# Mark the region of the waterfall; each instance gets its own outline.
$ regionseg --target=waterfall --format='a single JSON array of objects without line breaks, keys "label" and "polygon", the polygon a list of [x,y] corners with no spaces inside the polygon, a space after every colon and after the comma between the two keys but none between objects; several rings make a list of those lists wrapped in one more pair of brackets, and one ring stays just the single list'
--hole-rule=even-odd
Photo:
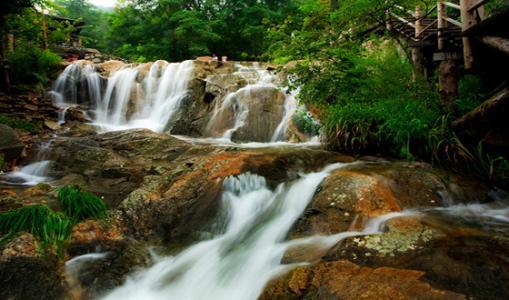
[{"label": "waterfall", "polygon": [[[190,95],[189,84],[194,75],[194,61],[185,61],[181,63],[169,63],[160,59],[155,62],[137,65],[118,62],[105,63],[101,65],[94,65],[85,61],[79,61],[68,66],[57,79],[50,94],[59,109],[59,124],[65,123],[65,115],[70,107],[81,105],[90,109],[85,113],[101,131],[121,130],[135,128],[145,128],[159,132],[170,131],[177,120],[189,123],[189,135],[197,132],[203,137],[209,137],[224,142],[231,142],[232,138],[237,142],[268,142],[279,143],[284,142],[294,114],[296,110],[298,89],[290,93],[281,84],[282,79],[279,74],[269,71],[259,63],[246,64],[234,63],[232,73],[211,72],[205,80],[211,86],[219,86],[221,91],[207,115],[194,115],[186,105],[186,115],[179,115],[184,100]],[[185,126],[179,123],[179,130],[186,134]],[[107,83],[102,76],[99,71],[108,74]],[[202,102],[195,106],[200,113]],[[185,104],[195,105],[191,102]]]},{"label": "waterfall", "polygon": [[344,238],[378,232],[375,227],[388,219],[382,220],[365,232],[345,232],[330,236],[319,236],[289,241],[284,241],[295,221],[299,218],[311,200],[318,186],[327,175],[335,169],[340,168],[344,164],[334,164],[320,172],[304,175],[293,183],[279,185],[275,190],[271,190],[263,177],[248,173],[225,179],[223,186],[222,209],[220,224],[226,224],[224,230],[211,239],[200,242],[175,256],[157,258],[153,266],[129,278],[125,284],[104,296],[102,300],[131,299],[160,300],[167,299],[253,299],[257,299],[271,278],[298,265],[294,264],[290,265],[281,264],[282,258],[288,248],[303,244],[318,243],[324,247],[331,247]]},{"label": "waterfall", "polygon": [[89,63],[79,61],[66,67],[55,82],[52,89],[49,93],[49,95],[53,100],[54,105],[60,108],[58,115],[58,123],[61,124],[65,123],[65,117],[67,110],[71,107],[75,107],[80,104],[80,100],[78,96],[78,91],[80,86],[86,86],[87,96],[92,105],[95,106],[99,104],[101,99],[101,81],[100,76],[96,71],[94,66]]},{"label": "waterfall", "polygon": [[127,123],[127,110],[133,86],[138,72],[136,69],[127,68],[115,72],[109,79],[105,94],[100,104],[96,110],[96,123],[105,127],[118,127]]},{"label": "waterfall", "polygon": [[46,160],[42,160],[22,167],[4,175],[4,182],[11,184],[16,184],[32,186],[37,184],[46,181],[50,178],[47,175],[51,161]]},{"label": "waterfall", "polygon": [[289,94],[286,94],[285,101],[284,110],[284,114],[271,139],[271,142],[275,142],[284,140],[285,132],[291,119],[297,108],[297,102],[296,98],[299,92],[299,89],[291,91]]},{"label": "waterfall", "polygon": [[136,128],[146,128],[160,132],[168,129],[171,125],[172,118],[179,112],[181,102],[188,92],[188,84],[193,74],[193,61],[185,61],[181,63],[168,63],[164,61],[157,61],[153,63],[143,81],[138,82],[140,71],[145,65],[135,66],[127,65],[111,74],[104,91],[101,82],[101,76],[93,65],[81,61],[67,66],[55,83],[50,94],[56,106],[61,108],[59,122],[64,124],[66,108],[81,104],[78,95],[78,86],[86,84],[88,97],[89,107],[95,111],[94,118],[94,124],[105,130],[114,130]]},{"label": "waterfall", "polygon": [[188,92],[188,84],[192,77],[193,71],[193,61],[186,61],[179,63],[167,63],[163,61],[154,62],[142,83],[135,82],[140,70],[136,67],[122,69],[114,73],[109,79],[105,94],[96,112],[96,124],[107,130],[138,128],[147,128],[159,132],[167,130],[173,118],[179,110],[181,102]]}]

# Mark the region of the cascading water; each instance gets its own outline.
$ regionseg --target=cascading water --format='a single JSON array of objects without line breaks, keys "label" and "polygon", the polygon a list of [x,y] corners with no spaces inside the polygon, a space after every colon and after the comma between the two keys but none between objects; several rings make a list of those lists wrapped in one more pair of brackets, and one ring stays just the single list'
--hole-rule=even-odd
[{"label": "cascading water", "polygon": [[48,93],[52,97],[54,105],[60,108],[58,119],[58,123],[61,124],[65,123],[65,117],[67,110],[71,107],[77,107],[80,103],[79,95],[78,91],[80,86],[86,86],[87,95],[85,98],[94,106],[98,105],[101,100],[101,93],[102,87],[100,75],[96,71],[93,65],[89,63],[77,62],[66,67],[60,76],[56,80],[52,90]]},{"label": "cascading water", "polygon": [[90,105],[95,112],[94,123],[104,130],[114,130],[136,128],[146,128],[160,132],[166,130],[172,119],[178,111],[182,100],[188,92],[187,87],[193,73],[193,61],[186,61],[179,63],[169,63],[162,61],[157,61],[151,65],[149,72],[142,82],[137,81],[142,65],[133,67],[129,65],[114,72],[110,77],[103,94],[101,83],[101,77],[91,65],[79,62],[68,66],[58,78],[50,95],[53,97],[55,105],[62,108],[62,114],[59,118],[60,123],[64,122],[66,108],[78,104],[78,84],[86,83]]},{"label": "cascading water", "polygon": [[276,142],[284,140],[284,135],[289,123],[290,123],[291,119],[297,108],[297,102],[296,98],[299,92],[299,88],[287,94],[286,95],[284,109],[284,113],[282,118],[273,135],[272,134],[271,142]]},{"label": "cascading water", "polygon": [[[160,132],[171,130],[181,109],[182,102],[189,93],[188,85],[193,77],[195,65],[194,61],[185,61],[181,63],[168,63],[164,61],[132,66],[116,62],[109,67],[100,65],[96,67],[109,74],[106,86],[102,86],[103,79],[94,65],[81,60],[67,67],[58,79],[51,94],[56,105],[60,107],[59,124],[65,123],[65,114],[68,108],[80,104],[86,104],[93,113],[87,114],[102,131],[118,130],[136,128],[145,128]],[[219,79],[222,91],[228,91],[216,100],[212,110],[206,118],[207,122],[198,129],[201,136],[215,138],[219,141],[230,142],[234,138],[236,142],[281,142],[285,140],[288,126],[297,107],[296,98],[297,90],[290,94],[280,87],[281,83],[280,76],[269,71],[258,64],[254,63],[249,65],[234,64],[232,73],[214,73],[204,80],[210,84],[209,78]],[[190,119],[183,122],[194,122]],[[200,115],[198,119],[205,117]]]},{"label": "cascading water", "polygon": [[158,258],[153,266],[129,279],[125,284],[102,298],[103,300],[132,299],[158,300],[168,299],[257,299],[264,287],[271,278],[295,266],[281,264],[281,259],[288,248],[303,244],[318,243],[323,247],[330,247],[347,237],[377,232],[383,219],[370,226],[366,232],[345,232],[327,237],[321,236],[289,241],[284,241],[293,224],[306,208],[322,180],[333,170],[339,168],[343,164],[336,164],[328,167],[321,172],[308,174],[290,184],[281,184],[273,191],[269,189],[264,178],[253,174],[245,174],[235,177],[230,177],[225,180],[222,202],[224,212],[219,215],[227,218],[226,227],[223,232],[212,239],[200,242],[175,256]]},{"label": "cascading water", "polygon": [[[248,84],[235,91],[230,92],[225,96],[217,101],[215,103],[212,115],[208,122],[207,129],[208,135],[223,141],[230,141],[236,131],[243,129],[251,133],[254,140],[269,142],[275,142],[284,140],[284,134],[294,112],[297,106],[295,97],[297,92],[286,94],[285,91],[280,89],[280,76],[270,72],[256,64],[249,67],[238,64],[234,65],[236,71],[230,75],[234,78],[241,78],[241,81]],[[222,76],[213,75],[206,80],[213,83],[216,80],[222,81]],[[265,111],[270,117],[265,119],[259,114],[259,111]],[[263,128],[270,135],[263,137],[267,134],[260,134],[260,130],[254,128]],[[272,124],[276,119],[277,125]],[[279,100],[284,97],[284,102]],[[244,135],[243,139],[247,139]]]},{"label": "cascading water", "polygon": [[32,186],[45,181],[49,180],[48,174],[49,168],[51,161],[43,160],[22,167],[4,175],[4,182],[11,184],[16,184]]}]

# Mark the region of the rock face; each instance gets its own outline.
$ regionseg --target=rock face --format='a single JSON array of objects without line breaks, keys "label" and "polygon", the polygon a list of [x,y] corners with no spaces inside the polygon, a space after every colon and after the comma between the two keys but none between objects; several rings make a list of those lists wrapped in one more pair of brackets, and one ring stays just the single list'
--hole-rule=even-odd
[{"label": "rock face", "polygon": [[66,174],[58,180],[56,184],[81,184],[88,190],[103,197],[110,207],[117,208],[118,218],[124,231],[136,237],[157,237],[177,244],[194,241],[191,233],[200,231],[216,216],[223,178],[249,171],[266,176],[274,184],[290,178],[300,170],[316,170],[333,161],[351,161],[353,158],[318,150],[296,149],[240,149],[193,145],[165,134],[156,133],[146,130],[131,130],[114,132],[77,138],[64,138],[53,142],[52,151],[47,158],[56,161],[55,175]]},{"label": "rock face", "polygon": [[[264,71],[263,66],[253,65],[240,66],[239,64],[213,62],[216,66],[202,62],[195,62],[195,75],[197,79],[190,85],[192,96],[185,101],[178,120],[173,128],[171,133],[193,136],[229,137],[235,142],[266,142],[270,141],[284,114],[286,96],[274,85],[281,79]],[[270,83],[263,83],[263,75],[274,81]],[[290,131],[285,134],[290,136],[294,133]]]},{"label": "rock face", "polygon": [[8,126],[0,124],[0,154],[7,163],[8,163],[16,159],[20,156],[24,146],[21,142],[18,136],[14,130]]},{"label": "rock face", "polygon": [[[316,171],[333,162],[352,162],[354,158],[316,149],[296,148],[259,148],[221,147],[187,142],[165,134],[139,129],[79,136],[55,138],[46,158],[54,161],[50,175],[55,178],[54,185],[77,184],[102,197],[112,209],[107,222],[87,220],[75,226],[67,246],[66,259],[100,250],[107,255],[103,258],[85,263],[70,279],[64,280],[63,266],[56,261],[43,259],[37,251],[33,237],[25,234],[1,250],[0,263],[3,271],[0,279],[4,283],[0,299],[31,299],[36,289],[45,289],[41,299],[58,299],[64,296],[74,299],[90,299],[122,283],[130,272],[151,263],[148,245],[161,247],[163,253],[176,253],[188,245],[216,233],[214,225],[219,207],[224,178],[246,172],[262,175],[273,188],[282,182],[298,178],[300,172]],[[508,238],[504,233],[488,234],[480,228],[468,227],[461,223],[445,223],[440,216],[424,218],[409,214],[405,217],[389,220],[381,234],[360,236],[347,239],[331,248],[315,247],[294,247],[283,256],[283,263],[308,263],[276,278],[266,288],[260,299],[452,299],[506,299],[509,295]],[[435,169],[426,164],[374,160],[349,164],[335,171],[323,181],[304,214],[294,225],[287,238],[292,239],[362,229],[367,219],[387,213],[443,205],[451,201],[488,201],[488,187],[475,181]],[[7,189],[0,191],[0,211],[32,203],[47,203],[54,209],[54,190],[49,186],[41,185],[25,190]],[[20,288],[35,280],[38,284],[32,289]],[[9,270],[22,272],[23,278],[11,274]]]},{"label": "rock face", "polygon": [[2,289],[0,289],[0,299],[42,299],[46,300],[63,299],[66,289],[62,266],[57,258],[50,253],[49,256],[43,257],[38,248],[35,240],[33,236],[29,234],[23,234],[5,245],[1,251],[0,258],[0,281],[2,284]]},{"label": "rock face", "polygon": [[284,277],[284,284],[280,281],[275,281],[268,286],[265,292],[259,299],[263,300],[304,299],[342,299],[346,300],[367,299],[448,299],[468,299],[464,296],[453,292],[436,289],[421,279],[426,273],[417,271],[384,267],[377,268],[361,267],[349,261],[343,260],[331,262],[323,262],[310,267],[304,267],[296,269],[289,275]]}]

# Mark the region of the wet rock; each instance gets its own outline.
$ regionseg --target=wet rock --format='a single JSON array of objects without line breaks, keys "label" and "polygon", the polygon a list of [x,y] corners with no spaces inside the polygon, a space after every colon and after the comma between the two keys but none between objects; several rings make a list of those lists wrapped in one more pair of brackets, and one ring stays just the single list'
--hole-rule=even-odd
[{"label": "wet rock", "polygon": [[73,229],[67,251],[69,257],[75,257],[81,255],[92,253],[101,253],[105,256],[96,259],[86,260],[79,264],[67,267],[67,279],[71,284],[72,289],[68,292],[73,295],[74,299],[92,299],[117,286],[121,285],[125,280],[127,275],[137,268],[146,267],[151,261],[147,245],[127,237],[122,232],[115,220],[101,221],[87,220],[76,225]]},{"label": "wet rock", "polygon": [[47,121],[44,121],[44,126],[49,129],[55,131],[59,129],[60,129],[60,125],[57,122],[49,120],[45,120]]},{"label": "wet rock", "polygon": [[371,162],[367,163],[359,163],[337,170],[325,179],[315,197],[303,216],[297,221],[291,236],[306,236],[316,234],[332,234],[352,229],[359,229],[366,218],[377,216],[390,212],[427,207],[436,207],[452,201],[483,201],[488,193],[489,187],[471,179],[459,177],[433,168],[428,165],[411,164],[400,162]]},{"label": "wet rock", "polygon": [[426,274],[419,271],[384,267],[376,268],[362,267],[348,261],[325,262],[308,267],[297,268],[282,278],[271,282],[259,299],[261,300],[272,299],[370,299],[468,299],[463,295],[445,290],[435,288],[421,278]]},{"label": "wet rock", "polygon": [[103,73],[102,74],[103,76],[108,77],[112,75],[112,74],[120,69],[125,66],[125,63],[121,61],[115,60],[110,60],[96,66],[98,70]]},{"label": "wet rock", "polygon": [[284,105],[285,97],[283,93],[276,88],[270,87],[255,87],[240,91],[236,95],[240,103],[244,106],[247,111],[247,115],[244,121],[244,125],[233,133],[232,140],[239,142],[246,142],[250,141],[261,142],[269,142],[272,137],[283,116],[284,110]]},{"label": "wet rock", "polygon": [[40,252],[36,241],[32,235],[28,234],[23,234],[14,239],[2,248],[0,256],[0,280],[2,287],[0,290],[0,299],[46,299],[51,300],[63,298],[66,289],[62,266],[59,262],[58,258],[51,254],[43,255]]}]

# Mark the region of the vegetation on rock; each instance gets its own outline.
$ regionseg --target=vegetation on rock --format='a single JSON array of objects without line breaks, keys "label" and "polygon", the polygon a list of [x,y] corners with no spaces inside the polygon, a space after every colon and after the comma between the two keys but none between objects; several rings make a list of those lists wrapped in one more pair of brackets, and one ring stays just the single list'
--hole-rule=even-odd
[{"label": "vegetation on rock", "polygon": [[105,217],[108,209],[105,203],[98,197],[85,191],[81,188],[77,186],[64,186],[58,190],[58,199],[62,207],[64,214],[72,219],[73,221],[78,222],[90,218],[100,218]]},{"label": "vegetation on rock", "polygon": [[73,226],[84,219],[93,218],[102,218],[106,216],[107,208],[104,202],[99,198],[75,186],[64,186],[58,190],[58,199],[63,209],[62,213],[51,210],[48,206],[41,204],[30,205],[0,213],[0,232],[3,236],[0,240],[0,245],[4,244],[21,232],[27,232],[33,234],[36,239],[41,242],[41,248],[46,251],[55,247],[59,255],[63,255],[64,243],[69,237]]}]

